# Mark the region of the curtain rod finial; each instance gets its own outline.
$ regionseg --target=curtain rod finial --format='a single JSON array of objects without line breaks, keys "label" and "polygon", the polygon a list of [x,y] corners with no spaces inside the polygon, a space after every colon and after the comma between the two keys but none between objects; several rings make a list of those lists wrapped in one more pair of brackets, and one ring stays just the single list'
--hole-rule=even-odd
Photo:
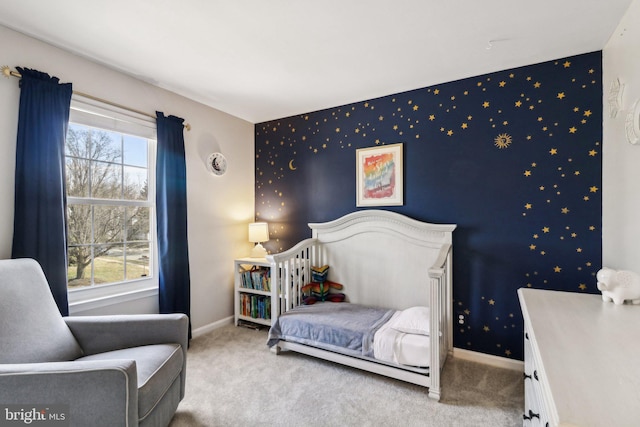
[{"label": "curtain rod finial", "polygon": [[11,71],[9,67],[5,65],[1,67],[2,75],[3,73],[4,77],[9,78],[11,75]]},{"label": "curtain rod finial", "polygon": [[185,123],[184,126],[188,132],[189,131],[191,130],[191,125],[189,123]]}]

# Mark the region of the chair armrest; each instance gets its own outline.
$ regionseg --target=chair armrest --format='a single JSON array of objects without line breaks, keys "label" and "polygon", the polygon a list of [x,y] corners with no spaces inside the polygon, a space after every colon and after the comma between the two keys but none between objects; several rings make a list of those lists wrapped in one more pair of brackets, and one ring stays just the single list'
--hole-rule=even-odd
[{"label": "chair armrest", "polygon": [[85,355],[89,355],[126,348],[156,344],[176,343],[182,346],[186,361],[186,352],[188,344],[188,317],[183,314],[142,314],[136,315],[83,316],[65,317],[65,321],[81,347]]},{"label": "chair armrest", "polygon": [[135,362],[131,360],[107,360],[105,361],[80,361],[22,364],[0,364],[0,401],[4,405],[19,405],[23,408],[64,405],[65,419],[69,420],[70,425],[112,426],[119,425],[138,425],[137,371]]},{"label": "chair armrest", "polygon": [[181,399],[185,394],[186,369],[188,342],[188,332],[189,318],[183,314],[140,314],[135,315],[82,316],[66,317],[64,319],[83,351],[85,355],[89,355],[126,348],[156,344],[176,343],[181,345],[183,353],[183,364],[181,372]]}]

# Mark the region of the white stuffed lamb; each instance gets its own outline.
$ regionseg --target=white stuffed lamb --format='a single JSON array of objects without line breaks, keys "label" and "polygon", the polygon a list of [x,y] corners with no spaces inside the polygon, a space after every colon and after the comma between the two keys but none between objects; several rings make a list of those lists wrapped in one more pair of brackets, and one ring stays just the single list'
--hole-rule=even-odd
[{"label": "white stuffed lamb", "polygon": [[627,301],[636,304],[640,303],[640,275],[631,271],[610,269],[605,267],[598,271],[596,276],[597,280],[597,287],[602,293],[602,299],[605,301],[613,301],[615,305],[620,305]]}]

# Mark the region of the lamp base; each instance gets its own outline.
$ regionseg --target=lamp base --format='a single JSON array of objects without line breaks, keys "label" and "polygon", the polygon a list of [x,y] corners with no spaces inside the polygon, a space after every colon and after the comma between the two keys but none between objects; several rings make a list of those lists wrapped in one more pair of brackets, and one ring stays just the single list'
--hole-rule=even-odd
[{"label": "lamp base", "polygon": [[250,257],[253,258],[265,258],[267,254],[267,252],[265,248],[260,244],[262,243],[257,243],[251,252]]}]

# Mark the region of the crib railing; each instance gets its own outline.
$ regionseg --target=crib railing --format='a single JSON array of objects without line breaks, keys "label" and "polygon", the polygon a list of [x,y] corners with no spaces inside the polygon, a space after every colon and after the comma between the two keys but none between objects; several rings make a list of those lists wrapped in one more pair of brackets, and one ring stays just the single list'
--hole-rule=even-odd
[{"label": "crib railing", "polygon": [[310,238],[300,242],[290,249],[284,252],[267,256],[267,260],[272,264],[271,271],[271,316],[273,322],[282,314],[301,304],[303,297],[301,288],[311,281],[311,267],[322,265],[322,256],[317,239]]}]

